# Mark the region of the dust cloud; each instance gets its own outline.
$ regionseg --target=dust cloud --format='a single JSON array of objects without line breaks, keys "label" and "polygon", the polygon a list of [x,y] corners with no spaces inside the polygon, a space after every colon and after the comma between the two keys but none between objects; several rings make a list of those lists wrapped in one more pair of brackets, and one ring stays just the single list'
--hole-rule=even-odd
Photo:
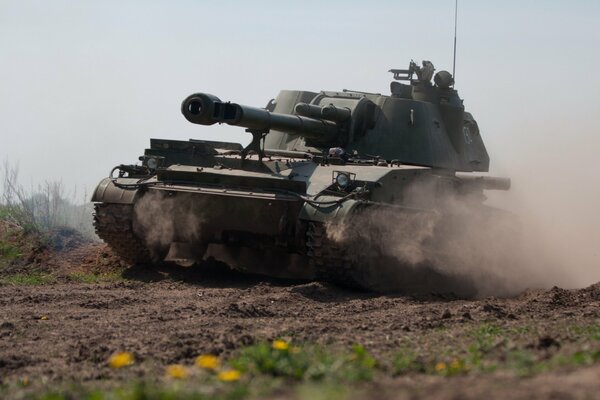
[{"label": "dust cloud", "polygon": [[197,199],[193,202],[190,196],[184,194],[175,196],[163,191],[149,191],[136,202],[134,210],[134,229],[137,235],[143,239],[146,245],[151,251],[154,258],[161,261],[167,254],[172,242],[191,243],[196,243],[200,241],[202,223],[205,219],[202,212],[202,202]]},{"label": "dust cloud", "polygon": [[416,181],[408,189],[408,204],[424,204],[423,211],[382,208],[367,208],[341,223],[327,225],[327,233],[329,238],[349,249],[351,257],[367,268],[361,268],[360,278],[368,287],[380,291],[425,292],[455,293],[461,296],[474,297],[492,296],[505,297],[515,295],[528,288],[541,288],[559,285],[570,287],[576,284],[559,258],[545,240],[545,235],[538,230],[527,214],[524,219],[518,212],[513,212],[481,203],[481,198],[476,195],[459,197],[451,195],[442,196],[433,194],[434,187],[430,181]]},{"label": "dust cloud", "polygon": [[[507,119],[505,114],[487,111],[485,133],[486,145],[492,160],[491,176],[511,177],[512,186],[509,191],[485,191],[485,205],[510,212],[476,213],[441,229],[445,223],[440,215],[431,215],[422,221],[414,216],[405,216],[409,221],[393,221],[399,218],[377,212],[364,217],[363,226],[378,226],[365,232],[347,228],[330,232],[336,239],[359,240],[361,252],[372,243],[376,249],[380,242],[394,242],[383,254],[414,270],[424,269],[428,262],[435,265],[435,271],[453,276],[467,277],[473,284],[478,295],[511,295],[527,288],[549,288],[556,285],[565,288],[581,288],[600,281],[600,170],[598,166],[600,150],[600,135],[596,127],[597,109],[595,102],[564,100],[578,98],[579,93],[564,94],[561,102],[550,96],[547,100],[534,91],[528,99],[526,112],[520,111]],[[444,206],[456,214],[470,211],[468,204],[450,199],[443,199]],[[380,276],[379,283],[393,281],[393,273]],[[417,198],[423,194],[428,188],[414,188]]]},{"label": "dust cloud", "polygon": [[548,266],[540,265],[547,284],[570,288],[584,287],[600,281],[600,213],[598,209],[600,202],[600,169],[598,165],[600,150],[600,136],[596,127],[597,113],[597,102],[564,101],[560,102],[550,101],[543,116],[532,116],[516,124],[511,121],[511,136],[519,139],[500,144],[492,142],[496,173],[513,177],[513,186],[510,192],[490,192],[488,203],[514,211],[521,218],[527,241],[535,245],[537,254],[550,259],[552,263]]}]

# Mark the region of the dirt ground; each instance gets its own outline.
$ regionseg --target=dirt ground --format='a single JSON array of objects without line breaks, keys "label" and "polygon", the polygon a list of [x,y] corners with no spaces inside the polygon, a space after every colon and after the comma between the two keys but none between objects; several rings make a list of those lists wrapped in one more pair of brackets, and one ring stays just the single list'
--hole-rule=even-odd
[{"label": "dirt ground", "polygon": [[[117,382],[127,379],[161,375],[165,365],[176,363],[191,363],[198,354],[210,352],[227,358],[242,346],[283,337],[298,343],[314,343],[335,348],[360,343],[378,359],[385,360],[408,346],[427,352],[440,353],[469,345],[471,331],[490,326],[521,334],[511,337],[511,348],[526,350],[538,360],[550,359],[556,355],[600,350],[600,341],[581,336],[581,327],[598,327],[600,323],[600,284],[577,290],[552,289],[526,292],[513,299],[464,300],[433,295],[416,298],[349,291],[322,283],[277,281],[238,274],[215,261],[192,269],[178,268],[150,269],[140,267],[125,269],[118,281],[88,284],[60,279],[53,283],[33,286],[0,284],[0,384],[7,385],[24,377],[43,386],[68,382]],[[570,365],[525,377],[508,370],[448,377],[409,373],[405,375],[382,374],[356,391],[356,397],[379,398],[532,398],[592,398],[600,394],[600,364],[594,361]],[[102,244],[79,245],[50,262],[64,270],[69,265],[77,270],[102,265],[108,269],[114,260]],[[138,361],[126,374],[107,368],[106,361],[111,354],[123,350],[133,352]],[[505,356],[500,351],[496,357],[491,353],[500,363]]]}]

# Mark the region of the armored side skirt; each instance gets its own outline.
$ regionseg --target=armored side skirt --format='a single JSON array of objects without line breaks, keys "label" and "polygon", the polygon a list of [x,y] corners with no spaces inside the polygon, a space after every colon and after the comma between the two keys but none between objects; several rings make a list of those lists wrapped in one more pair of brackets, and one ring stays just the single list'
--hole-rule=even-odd
[{"label": "armored side skirt", "polygon": [[[112,221],[111,224],[124,224],[122,228],[131,232],[148,250],[155,262],[172,261],[182,265],[190,265],[211,255],[237,269],[279,277],[313,279],[314,275],[305,256],[304,242],[305,238],[304,226],[298,218],[304,202],[299,196],[259,191],[251,191],[179,185],[156,185],[138,189],[131,187],[125,188],[130,182],[120,179],[118,188],[111,180],[107,179],[100,183],[93,196],[93,201],[129,208],[132,215],[121,221]],[[122,248],[115,243],[109,243],[113,249]],[[97,219],[97,228],[107,224],[99,224]]]}]

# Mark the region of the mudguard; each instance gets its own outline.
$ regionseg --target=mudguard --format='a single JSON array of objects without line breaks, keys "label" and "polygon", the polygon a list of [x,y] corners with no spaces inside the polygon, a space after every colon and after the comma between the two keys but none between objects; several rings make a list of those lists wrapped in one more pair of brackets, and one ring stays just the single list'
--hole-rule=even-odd
[{"label": "mudguard", "polygon": [[[323,205],[321,206],[315,203],[311,203],[305,202],[301,210],[299,218],[306,221],[324,223],[333,220],[341,221],[355,209],[360,202],[356,200],[347,200],[340,203],[336,203],[331,205]],[[339,200],[339,197],[325,196],[320,196],[317,201],[321,202],[334,201]]]},{"label": "mudguard", "polygon": [[[137,200],[139,189],[123,189],[116,186],[111,178],[104,178],[98,185],[93,193],[91,201],[94,202],[98,202],[120,204],[132,204]],[[119,182],[125,184],[133,184],[137,183],[138,179],[119,178]]]}]

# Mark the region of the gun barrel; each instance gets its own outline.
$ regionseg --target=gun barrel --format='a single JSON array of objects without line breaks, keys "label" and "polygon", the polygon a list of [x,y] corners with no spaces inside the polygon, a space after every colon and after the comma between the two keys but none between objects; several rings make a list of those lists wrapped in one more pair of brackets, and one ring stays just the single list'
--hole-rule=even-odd
[{"label": "gun barrel", "polygon": [[182,112],[186,119],[192,123],[204,125],[212,125],[216,123],[225,123],[231,125],[245,127],[249,130],[268,132],[272,130],[279,130],[290,134],[303,136],[307,138],[328,141],[336,137],[340,131],[339,127],[335,122],[302,116],[270,112],[264,109],[226,102],[222,102],[219,98],[213,95],[202,93],[198,93],[190,96],[182,102]]},{"label": "gun barrel", "polygon": [[331,104],[322,107],[305,103],[298,103],[295,107],[295,112],[300,115],[305,117],[321,119],[336,122],[343,122],[347,120],[351,117],[351,112],[349,108],[343,108],[337,107]]}]

